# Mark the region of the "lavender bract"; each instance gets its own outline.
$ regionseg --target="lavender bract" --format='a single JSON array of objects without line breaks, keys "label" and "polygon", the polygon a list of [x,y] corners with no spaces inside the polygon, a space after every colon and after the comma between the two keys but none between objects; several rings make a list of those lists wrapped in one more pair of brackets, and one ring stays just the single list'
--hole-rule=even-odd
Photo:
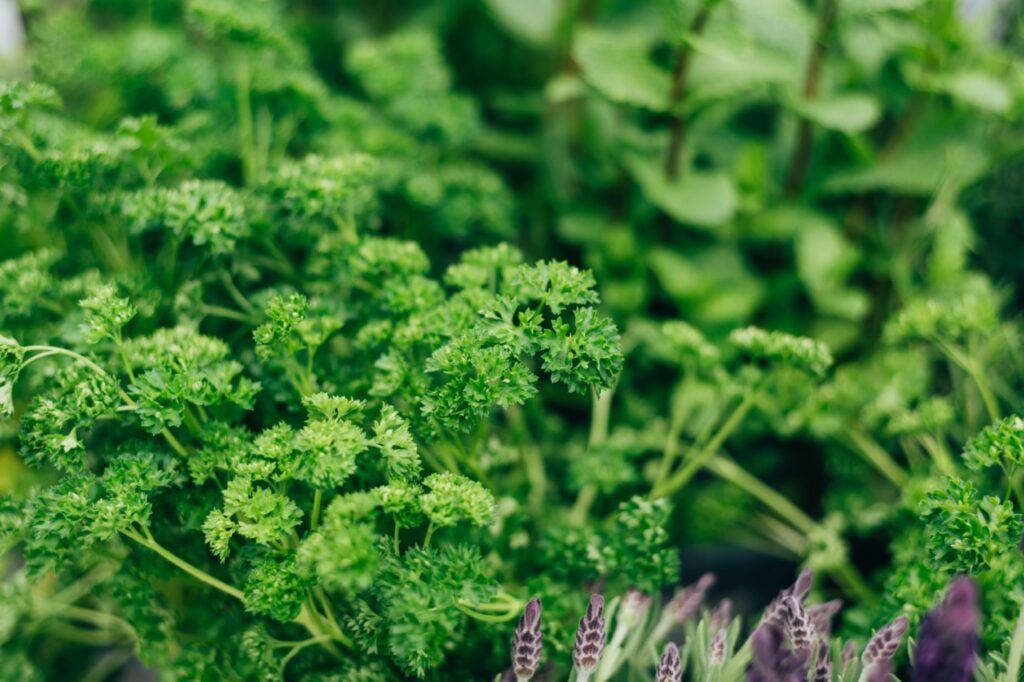
[{"label": "lavender bract", "polygon": [[678,649],[675,644],[669,643],[665,647],[656,669],[655,682],[680,682],[682,678],[681,663]]},{"label": "lavender bract", "polygon": [[972,679],[977,657],[980,617],[978,606],[978,589],[972,578],[962,577],[953,581],[943,602],[926,615],[919,629],[911,679],[915,682],[968,682]]},{"label": "lavender bract", "polygon": [[525,682],[533,677],[539,665],[543,646],[543,636],[540,625],[542,607],[539,599],[533,598],[527,604],[514,635],[512,654],[513,669],[518,682]]},{"label": "lavender bract", "polygon": [[796,652],[792,651],[786,646],[784,633],[782,628],[771,623],[762,623],[752,635],[751,640],[752,658],[746,672],[746,682],[804,682],[807,677],[807,650]]},{"label": "lavender bract", "polygon": [[590,599],[586,614],[581,618],[576,634],[573,661],[578,672],[580,680],[585,680],[598,666],[604,649],[606,637],[604,612],[604,598],[598,594],[593,594]]},{"label": "lavender bract", "polygon": [[666,606],[666,611],[671,614],[674,621],[678,624],[684,623],[696,614],[710,589],[714,585],[716,578],[712,573],[703,574],[697,582],[678,593]]},{"label": "lavender bract", "polygon": [[817,649],[817,656],[812,678],[813,682],[831,682],[832,678],[832,666],[829,646],[827,640],[819,639]]},{"label": "lavender bract", "polygon": [[870,665],[883,661],[890,661],[896,653],[909,626],[909,620],[905,617],[901,616],[877,631],[868,643],[862,655],[862,660],[865,665]]}]

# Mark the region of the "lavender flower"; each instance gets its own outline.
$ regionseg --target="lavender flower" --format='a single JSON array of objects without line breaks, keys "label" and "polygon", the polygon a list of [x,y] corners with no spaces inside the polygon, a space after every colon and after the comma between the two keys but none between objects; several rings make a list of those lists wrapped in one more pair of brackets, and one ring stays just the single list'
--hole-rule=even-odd
[{"label": "lavender flower", "polygon": [[870,668],[865,671],[865,682],[891,682],[892,678],[892,665],[890,660],[884,660],[873,664]]},{"label": "lavender flower", "polygon": [[666,607],[666,611],[671,614],[677,624],[683,624],[696,614],[710,589],[716,580],[714,574],[706,573],[694,584],[677,593]]},{"label": "lavender flower", "polygon": [[656,669],[655,682],[681,682],[682,676],[681,663],[678,649],[674,643],[668,643],[665,647]]},{"label": "lavender flower", "polygon": [[802,602],[794,596],[786,596],[783,601],[786,615],[785,622],[785,632],[794,650],[799,651],[809,650],[813,642],[814,631]]},{"label": "lavender flower", "polygon": [[804,569],[800,574],[794,584],[780,592],[778,596],[770,603],[763,614],[761,622],[782,627],[786,623],[788,610],[785,604],[786,597],[793,597],[802,604],[805,601],[813,580],[813,573],[808,569]]},{"label": "lavender flower", "polygon": [[862,661],[869,666],[878,662],[891,660],[899,648],[903,637],[910,623],[906,617],[901,616],[877,631],[868,643],[862,655]]},{"label": "lavender flower", "polygon": [[709,644],[708,651],[708,664],[712,667],[717,667],[724,664],[727,654],[727,629],[719,629]]},{"label": "lavender flower", "polygon": [[542,652],[543,640],[540,624],[542,607],[539,599],[533,598],[526,605],[518,626],[515,632],[512,653],[512,662],[517,682],[525,682],[531,679],[536,672],[540,662]]},{"label": "lavender flower", "polygon": [[807,675],[807,665],[808,651],[790,651],[785,645],[785,638],[782,628],[771,623],[762,623],[755,631],[751,637],[752,658],[746,672],[746,682],[805,682]]},{"label": "lavender flower", "polygon": [[652,602],[652,598],[635,589],[629,589],[623,599],[618,614],[618,620],[627,627],[632,628],[641,620]]},{"label": "lavender flower", "polygon": [[807,608],[807,614],[813,626],[819,637],[826,640],[830,638],[831,634],[831,620],[842,608],[842,600],[831,600],[831,601],[811,606]]},{"label": "lavender flower", "polygon": [[710,616],[710,625],[713,632],[727,627],[732,619],[732,601],[726,597],[720,601],[713,610]]},{"label": "lavender flower", "polygon": [[604,649],[606,636],[603,612],[604,608],[604,598],[598,594],[592,594],[586,613],[580,620],[576,634],[575,645],[573,653],[573,662],[579,674],[577,679],[581,681],[586,680],[597,667]]},{"label": "lavender flower", "polygon": [[829,646],[826,639],[819,639],[817,650],[817,658],[812,678],[813,682],[831,682],[832,678],[832,666]]},{"label": "lavender flower", "polygon": [[852,641],[847,641],[842,650],[840,660],[843,669],[845,669],[857,659],[858,653],[856,642]]},{"label": "lavender flower", "polygon": [[952,582],[945,600],[925,617],[918,631],[918,640],[911,680],[915,682],[968,682],[972,679],[977,657],[978,637],[980,618],[978,607],[978,589],[973,580],[962,576]]}]

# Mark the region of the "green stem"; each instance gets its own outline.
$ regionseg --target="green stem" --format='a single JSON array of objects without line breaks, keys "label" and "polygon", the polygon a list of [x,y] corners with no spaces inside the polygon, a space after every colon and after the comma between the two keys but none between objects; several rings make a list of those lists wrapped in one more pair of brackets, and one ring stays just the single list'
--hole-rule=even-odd
[{"label": "green stem", "polygon": [[957,467],[948,450],[943,443],[931,435],[921,435],[920,440],[922,445],[929,454],[936,465],[943,474],[952,477],[957,477]]},{"label": "green stem", "polygon": [[1012,638],[1007,664],[1006,682],[1015,682],[1019,681],[1022,665],[1022,659],[1024,659],[1024,606],[1022,606]]},{"label": "green stem", "polygon": [[998,403],[981,369],[974,360],[958,347],[940,339],[936,339],[937,345],[948,358],[966,372],[972,379],[982,399],[991,422],[997,422],[1001,418]]},{"label": "green stem", "polygon": [[249,187],[257,181],[254,126],[251,99],[250,84],[251,78],[248,63],[244,60],[240,63],[236,77],[236,102],[238,113],[239,149],[242,166],[244,183]]},{"label": "green stem", "polygon": [[669,108],[672,115],[669,126],[670,140],[665,162],[665,175],[670,180],[674,180],[679,176],[680,162],[686,139],[686,119],[682,108],[693,49],[691,41],[702,33],[708,21],[713,6],[717,0],[705,0],[690,23],[688,35],[678,51],[672,75],[672,87],[670,95]]},{"label": "green stem", "polygon": [[806,535],[814,531],[817,527],[815,521],[785,497],[731,460],[723,456],[713,456],[708,460],[707,469],[713,473],[742,489],[760,501],[789,523]]},{"label": "green stem", "polygon": [[684,420],[686,415],[683,409],[683,402],[679,395],[682,389],[682,382],[678,380],[673,391],[673,398],[671,406],[671,417],[666,440],[654,485],[656,487],[669,475],[679,450],[680,440]]},{"label": "green stem", "polygon": [[[30,345],[22,347],[24,351],[31,352],[42,351],[41,355],[44,357],[52,355],[64,355],[72,358],[96,372],[98,374],[105,378],[109,377],[109,374],[97,364],[88,358],[78,353],[65,348],[43,345]],[[26,366],[36,359],[40,359],[38,355],[23,362],[22,367]]]},{"label": "green stem", "polygon": [[[103,378],[110,378],[109,374],[104,369],[88,358],[76,352],[67,349],[45,345],[31,345],[21,347],[26,351],[39,353],[21,363],[22,368],[41,358],[56,355],[63,355],[74,359],[91,369]],[[188,452],[166,427],[160,432],[173,449],[182,457],[188,457]],[[118,388],[118,392],[123,402],[133,409],[137,405],[123,389]]]},{"label": "green stem", "polygon": [[854,450],[863,455],[866,461],[873,466],[897,487],[902,487],[908,482],[908,476],[903,470],[891,457],[885,449],[867,434],[858,428],[852,426],[846,429],[846,435],[852,445]]},{"label": "green stem", "polygon": [[692,477],[713,458],[720,448],[742,422],[754,404],[755,391],[748,389],[740,402],[731,414],[705,446],[687,460],[680,469],[665,481],[656,481],[651,493],[651,498],[659,498],[673,494],[687,484]]},{"label": "green stem", "polygon": [[166,560],[198,580],[241,601],[244,597],[244,592],[218,579],[177,556],[165,548],[149,535],[147,529],[145,536],[133,531],[123,531],[125,536],[159,555]]},{"label": "green stem", "polygon": [[317,530],[319,524],[322,500],[322,489],[317,488],[314,493],[313,502],[310,520],[310,526],[312,530]]},{"label": "green stem", "polygon": [[326,635],[317,635],[301,642],[295,644],[291,650],[282,658],[280,665],[280,669],[282,673],[292,659],[305,648],[317,644],[325,644],[330,642],[330,636]]},{"label": "green stem", "polygon": [[255,308],[247,298],[242,293],[238,288],[230,274],[227,270],[222,268],[219,272],[220,279],[229,295],[236,304],[250,314],[254,314],[257,312]]},{"label": "green stem", "polygon": [[[607,439],[609,428],[611,406],[615,388],[613,387],[592,395],[592,414],[588,442],[588,451],[604,444]],[[587,484],[581,490],[573,507],[570,512],[570,523],[577,525],[584,523],[598,491],[595,484]]]},{"label": "green stem", "polygon": [[232,320],[252,325],[254,322],[253,318],[248,315],[223,306],[207,304],[203,304],[201,310],[205,314]]},{"label": "green stem", "polygon": [[[817,96],[827,47],[827,40],[835,23],[837,12],[837,0],[821,0],[815,38],[804,75],[803,94],[804,99],[809,101]],[[810,120],[801,116],[797,134],[797,139],[789,172],[784,187],[785,196],[791,197],[799,194],[805,180],[810,163],[813,149],[813,128]]]},{"label": "green stem", "polygon": [[428,525],[428,527],[422,544],[422,548],[425,549],[429,547],[432,537],[435,531],[435,525],[432,520]]},{"label": "green stem", "polygon": [[[815,521],[786,498],[751,474],[730,459],[720,455],[712,458],[707,465],[708,470],[735,485],[760,501],[800,531],[806,536],[820,530],[820,526]],[[844,583],[848,591],[869,602],[875,601],[875,595],[864,579],[850,563],[848,559],[844,559],[832,571],[836,577]]]}]

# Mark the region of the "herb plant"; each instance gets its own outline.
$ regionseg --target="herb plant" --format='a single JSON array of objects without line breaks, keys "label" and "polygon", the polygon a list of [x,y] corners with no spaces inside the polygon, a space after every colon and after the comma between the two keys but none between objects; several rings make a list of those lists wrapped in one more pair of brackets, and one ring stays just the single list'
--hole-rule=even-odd
[{"label": "herb plant", "polygon": [[[0,680],[125,679],[141,666],[165,680],[616,680],[1017,681],[1024,664],[1024,421],[1019,242],[1024,149],[1024,16],[1014,3],[949,0],[424,0],[400,3],[249,0],[21,2],[26,42],[0,65]],[[792,586],[771,576],[769,555],[800,575]]]}]

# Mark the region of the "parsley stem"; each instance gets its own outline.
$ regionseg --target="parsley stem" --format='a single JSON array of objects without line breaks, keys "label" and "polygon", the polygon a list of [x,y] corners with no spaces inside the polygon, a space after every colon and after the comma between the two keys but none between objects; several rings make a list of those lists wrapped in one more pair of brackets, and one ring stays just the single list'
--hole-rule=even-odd
[{"label": "parsley stem", "polygon": [[237,305],[250,314],[255,314],[256,310],[250,301],[241,293],[228,270],[221,268],[218,273],[221,281],[228,294]]},{"label": "parsley stem", "polygon": [[23,367],[40,358],[52,355],[64,355],[72,358],[91,369],[103,377],[109,377],[108,373],[98,365],[88,358],[76,352],[63,348],[45,345],[31,345],[27,346],[23,346],[23,350],[30,352],[42,351],[42,353],[26,360],[22,363]]},{"label": "parsley stem", "polygon": [[242,166],[244,184],[250,186],[256,182],[257,178],[254,129],[251,96],[251,79],[249,65],[247,61],[243,59],[239,64],[236,76],[236,103],[238,116],[239,150]]},{"label": "parsley stem", "polygon": [[322,500],[322,489],[317,488],[314,492],[310,521],[310,528],[315,531],[319,525],[320,515]]},{"label": "parsley stem", "polygon": [[202,304],[202,310],[205,314],[232,320],[252,325],[254,320],[248,315],[223,306],[208,304]]},{"label": "parsley stem", "polygon": [[944,443],[932,435],[928,434],[920,437],[921,444],[931,457],[943,474],[952,477],[957,477],[957,470],[956,465]]},{"label": "parsley stem", "polygon": [[304,649],[312,645],[329,642],[331,638],[327,635],[317,635],[301,642],[295,644],[287,654],[282,659],[279,666],[282,673],[292,659]]},{"label": "parsley stem", "polygon": [[658,471],[655,477],[655,487],[661,483],[670,473],[679,450],[680,441],[679,441],[687,411],[683,409],[684,403],[680,398],[682,391],[682,381],[677,381],[672,393],[670,412],[670,421],[667,435]]},{"label": "parsley stem", "polygon": [[[110,378],[109,373],[87,357],[68,349],[46,345],[30,345],[21,347],[26,351],[38,353],[32,357],[22,362],[21,367],[23,368],[34,361],[46,356],[63,355],[72,358],[94,371],[101,377]],[[171,447],[182,457],[188,457],[188,451],[166,427],[160,432]],[[131,398],[120,386],[117,391],[125,404],[135,408],[136,404]]]},{"label": "parsley stem", "polygon": [[864,457],[867,462],[873,466],[896,486],[901,487],[907,484],[908,477],[904,470],[894,461],[886,450],[866,433],[857,427],[849,427],[845,433],[853,449]]},{"label": "parsley stem", "polygon": [[965,371],[974,383],[983,402],[991,422],[997,422],[1001,418],[998,403],[980,367],[968,354],[958,347],[936,337],[935,342],[943,353],[955,364]]},{"label": "parsley stem", "polygon": [[[740,488],[764,504],[808,537],[821,530],[821,526],[784,496],[745,470],[732,460],[722,455],[716,455],[711,458],[707,465],[708,470]],[[867,601],[875,601],[875,594],[847,558],[842,558],[831,570],[834,576],[843,583],[846,589]]]},{"label": "parsley stem", "polygon": [[655,499],[673,494],[686,485],[699,470],[708,464],[725,442],[742,422],[753,405],[755,392],[748,388],[741,401],[718,430],[704,446],[687,460],[680,468],[665,481],[656,481],[651,492],[651,497]]},{"label": "parsley stem", "polygon": [[1007,671],[1005,679],[1009,682],[1015,682],[1019,679],[1022,666],[1022,659],[1024,659],[1024,606],[1022,606],[1012,638],[1009,654],[1007,661]]},{"label": "parsley stem", "polygon": [[148,529],[144,529],[145,536],[130,530],[122,531],[126,536],[142,546],[149,549],[198,580],[239,600],[244,600],[244,595],[242,591],[218,579],[174,554],[162,546],[153,538]]},{"label": "parsley stem", "polygon": [[422,548],[425,549],[429,547],[430,543],[436,527],[432,520],[428,525],[426,533],[422,544]]},{"label": "parsley stem", "polygon": [[[594,392],[592,396],[592,414],[588,442],[588,452],[604,444],[608,436],[612,400],[615,390],[614,386],[598,393]],[[586,519],[598,491],[595,484],[587,484],[582,488],[570,513],[570,522],[575,525],[582,524]]]}]

